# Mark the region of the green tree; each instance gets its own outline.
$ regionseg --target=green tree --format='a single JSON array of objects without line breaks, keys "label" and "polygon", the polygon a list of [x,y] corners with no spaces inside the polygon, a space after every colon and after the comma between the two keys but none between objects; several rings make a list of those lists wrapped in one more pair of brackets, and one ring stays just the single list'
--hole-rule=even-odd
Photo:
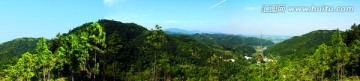
[{"label": "green tree", "polygon": [[35,56],[34,55],[29,53],[29,52],[26,53],[21,56],[23,57],[19,59],[18,63],[23,64],[25,65],[23,66],[25,70],[23,74],[25,79],[25,80],[29,81],[31,77],[32,78],[35,74],[36,66],[37,59],[33,57]]},{"label": "green tree", "polygon": [[357,76],[358,70],[358,68],[360,68],[359,64],[360,60],[359,62],[360,54],[360,42],[359,40],[355,40],[351,45],[349,48],[350,48],[349,52],[351,53],[350,59],[351,59],[349,63],[349,65],[351,69],[351,75],[356,76]]},{"label": "green tree", "polygon": [[311,59],[315,60],[314,61],[310,63],[315,63],[310,66],[312,66],[314,71],[316,75],[315,75],[317,80],[324,80],[325,71],[329,70],[331,65],[330,66],[331,62],[331,55],[330,55],[332,52],[332,50],[330,50],[329,46],[325,45],[327,44],[323,44],[319,46],[319,47],[315,52]]},{"label": "green tree", "polygon": [[209,70],[207,76],[208,74],[208,80],[212,81],[216,81],[220,78],[218,76],[219,74],[219,69],[218,71],[219,66],[218,65],[220,61],[220,58],[215,54],[213,54],[213,56],[207,60],[207,63],[210,65]]},{"label": "green tree", "polygon": [[337,29],[335,33],[334,32],[333,37],[331,41],[332,49],[334,57],[333,60],[336,64],[336,67],[333,68],[336,68],[337,75],[335,76],[337,80],[338,79],[343,80],[345,71],[344,65],[345,66],[349,60],[349,58],[350,54],[347,51],[347,47],[345,43],[343,41],[341,34],[341,32]]},{"label": "green tree", "polygon": [[[157,71],[158,73],[157,68],[158,63],[157,65],[158,58],[157,60],[158,54],[164,55],[163,54],[165,53],[161,51],[161,48],[166,41],[165,37],[165,33],[163,32],[161,28],[162,28],[161,26],[157,25],[155,26],[155,30],[149,31],[150,35],[147,36],[146,39],[145,43],[150,45],[150,49],[146,49],[149,50],[153,50],[153,52],[152,52],[154,55],[153,70],[154,71],[153,74],[153,80],[158,80],[156,79],[158,74],[157,75]],[[160,61],[162,62],[166,62],[169,60],[164,59],[162,60]]]},{"label": "green tree", "polygon": [[357,25],[354,23],[349,30],[346,30],[345,34],[346,32],[346,37],[345,42],[346,44],[350,44],[356,40],[359,40],[360,38],[360,24],[358,25]]},{"label": "green tree", "polygon": [[119,62],[117,60],[118,54],[122,53],[117,50],[121,50],[119,49],[123,48],[122,41],[118,34],[111,34],[107,37],[106,44],[107,42],[107,47],[106,51],[107,55],[106,54],[104,59],[108,59],[103,61],[106,64],[102,64],[106,66],[102,66],[104,71],[104,73],[105,75],[113,77],[113,81],[116,81],[117,77],[119,73],[118,71],[119,67]]},{"label": "green tree", "polygon": [[277,79],[278,76],[278,71],[277,73],[278,68],[276,64],[277,62],[276,61],[278,60],[275,60],[271,62],[266,62],[264,68],[265,66],[265,74],[264,79],[270,81],[274,81],[276,77]]},{"label": "green tree", "polygon": [[36,64],[37,66],[36,62],[37,60],[34,56],[34,55],[28,52],[24,53],[26,54],[23,54],[21,58],[17,61],[16,65],[12,66],[11,66],[7,69],[6,70],[7,74],[8,73],[6,76],[8,80],[19,80],[30,81],[31,78],[35,76]]},{"label": "green tree", "polygon": [[95,79],[96,79],[96,74],[100,73],[99,72],[99,62],[98,64],[97,59],[98,53],[104,54],[104,50],[103,50],[106,46],[105,41],[106,37],[105,39],[106,34],[103,30],[99,23],[95,23],[97,22],[90,24],[90,26],[86,27],[86,31],[81,32],[81,36],[82,35],[80,38],[86,43],[84,43],[86,47],[85,48],[84,50],[88,50],[91,55],[88,56],[92,56],[91,60],[93,61],[92,66],[93,67],[89,67],[91,71],[90,73],[90,77],[92,74],[92,78]]},{"label": "green tree", "polygon": [[46,39],[42,37],[40,41],[37,44],[36,50],[36,54],[38,61],[38,63],[42,71],[43,80],[50,80],[51,76],[51,72],[54,67],[55,69],[55,65],[56,59],[54,55],[48,48],[46,43]]}]

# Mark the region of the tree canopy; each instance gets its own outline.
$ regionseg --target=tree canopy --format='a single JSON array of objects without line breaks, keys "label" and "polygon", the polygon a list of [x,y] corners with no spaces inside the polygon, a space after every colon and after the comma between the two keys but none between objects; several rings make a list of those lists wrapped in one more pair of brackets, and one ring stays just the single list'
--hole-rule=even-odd
[{"label": "tree canopy", "polygon": [[[134,23],[123,23],[118,21],[102,19],[96,22],[92,22],[86,23],[71,30],[67,33],[57,34],[55,38],[49,40],[44,38],[34,39],[29,39],[25,38],[7,42],[0,45],[0,55],[4,56],[0,63],[6,64],[0,68],[0,80],[12,81],[17,80],[23,81],[42,80],[62,80],[83,81],[98,80],[105,81],[109,80],[118,81],[149,80],[169,80],[182,81],[186,80],[195,81],[221,81],[225,80],[234,81],[238,80],[243,81],[251,80],[260,81],[287,80],[291,81],[298,80],[359,80],[358,76],[360,67],[359,64],[360,43],[358,33],[360,25],[353,25],[350,29],[345,31],[335,30],[319,30],[308,33],[301,36],[296,36],[283,42],[275,44],[268,40],[249,37],[244,37],[222,34],[195,34],[191,35],[171,34],[166,34],[160,25],[155,25],[154,28],[149,30],[141,26]],[[269,46],[267,50],[265,46]]]}]

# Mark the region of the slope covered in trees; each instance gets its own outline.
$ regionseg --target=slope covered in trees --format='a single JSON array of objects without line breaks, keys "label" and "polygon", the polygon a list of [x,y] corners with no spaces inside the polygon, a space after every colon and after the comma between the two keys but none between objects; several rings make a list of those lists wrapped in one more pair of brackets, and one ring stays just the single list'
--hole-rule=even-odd
[{"label": "slope covered in trees", "polygon": [[[357,34],[359,34],[360,25],[353,25],[350,29],[343,32],[337,29],[338,30],[331,31],[331,35],[330,40],[327,40],[320,42],[320,40],[314,40],[310,41],[316,43],[301,42],[305,44],[319,44],[318,46],[304,47],[304,50],[293,52],[282,52],[285,54],[277,56],[279,60],[275,66],[272,66],[272,72],[276,73],[275,75],[269,78],[281,79],[286,80],[342,80],[346,80],[355,81],[359,80],[359,73],[358,69],[360,69],[358,65],[360,62],[358,61],[359,57],[359,44],[360,46],[359,38]],[[327,34],[323,35],[316,36],[319,38],[329,36]],[[295,44],[288,44],[288,46],[294,46],[301,43],[294,43]],[[283,42],[293,41],[296,39],[293,38]],[[275,52],[281,52],[283,51],[277,50],[269,50]],[[287,54],[293,54],[289,55],[297,58],[289,58]],[[275,44],[272,48],[279,48],[275,46],[282,46]],[[270,63],[264,63],[267,68],[266,64]],[[306,40],[305,38],[301,40]],[[287,49],[282,47],[280,48]],[[288,47],[286,48],[292,48]],[[317,32],[319,31],[314,31]]]},{"label": "slope covered in trees", "polygon": [[190,37],[200,43],[211,46],[218,49],[233,51],[235,52],[235,51],[242,54],[246,54],[250,55],[253,53],[255,53],[255,49],[254,46],[258,46],[262,45],[266,46],[274,44],[273,42],[268,40],[256,38],[254,37],[249,37],[233,35],[225,34],[210,34],[204,33],[200,34],[196,33],[198,34],[187,35],[183,34],[169,34],[176,37],[184,38],[189,37]]},{"label": "slope covered in trees", "polygon": [[316,30],[300,36],[295,36],[289,39],[279,43],[273,45],[268,47],[268,49],[263,52],[267,55],[268,55],[287,57],[291,59],[296,57],[300,57],[302,58],[308,55],[309,55],[313,54],[318,47],[319,45],[324,44],[330,43],[331,39],[332,36],[335,31],[336,30]]},{"label": "slope covered in trees", "polygon": [[20,55],[28,51],[34,50],[36,46],[36,43],[41,39],[39,38],[33,38],[25,37],[23,38],[19,38],[6,42],[0,44],[0,65],[3,65],[0,67],[0,71],[4,71],[2,70],[5,69],[7,65],[12,63],[16,63],[17,60]]},{"label": "slope covered in trees", "polygon": [[4,59],[2,57],[18,56],[28,51],[35,49],[36,45],[36,43],[41,39],[39,38],[29,38],[25,37],[23,38],[19,38],[6,42],[0,44],[0,59]]},{"label": "slope covered in trees", "polygon": [[274,44],[273,42],[269,40],[261,39],[253,37],[249,37],[233,35],[221,34],[208,34],[204,33],[202,34],[195,34],[191,35],[194,39],[204,43],[211,44],[209,45],[217,44],[224,45],[230,47],[232,47],[234,45],[238,45],[243,44],[253,46],[259,46],[261,45],[266,46]]},{"label": "slope covered in trees", "polygon": [[[218,48],[201,43],[195,40],[191,36],[183,35],[179,36],[167,35],[161,30],[161,26],[156,26],[155,29],[147,30],[140,26],[133,23],[123,23],[115,21],[107,20],[100,20],[99,22],[104,28],[107,35],[106,39],[108,55],[111,55],[106,59],[111,59],[110,61],[103,63],[107,67],[102,70],[104,74],[104,78],[109,78],[121,80],[154,80],[152,79],[160,80],[198,80],[202,79],[204,80],[217,79],[224,80],[229,78],[231,76],[227,76],[235,73],[230,70],[238,70],[242,68],[238,64],[234,65],[227,61],[222,61],[230,59],[241,60],[235,62],[241,62],[242,58],[240,56],[240,52],[228,50],[226,49]],[[227,69],[218,67],[221,65],[224,67],[228,67]],[[220,72],[225,75],[219,75]],[[207,71],[212,70],[211,73]]]},{"label": "slope covered in trees", "polygon": [[[19,59],[7,66],[0,73],[0,80],[11,81],[17,80],[21,81],[26,80],[66,80],[81,81],[98,80],[105,81],[109,80],[118,81],[149,80],[173,80],[177,81],[182,80],[199,81],[227,80],[231,81],[240,80],[260,81],[265,80],[283,80],[287,81],[304,80],[359,80],[358,76],[360,72],[358,71],[360,62],[358,60],[360,57],[358,53],[360,52],[359,45],[360,45],[358,33],[360,25],[354,25],[348,30],[343,33],[339,30],[328,31],[322,30],[312,32],[299,37],[295,37],[283,42],[269,47],[272,51],[265,57],[251,57],[254,59],[244,59],[245,50],[253,49],[252,44],[245,44],[235,36],[214,34],[204,35],[200,34],[196,35],[169,35],[164,33],[159,25],[156,25],[154,29],[148,30],[141,26],[134,23],[124,23],[112,20],[98,20],[100,21],[87,23],[75,28],[67,33],[59,34],[48,43],[45,38],[41,38],[36,44],[35,48],[22,54]],[[290,49],[290,52],[281,50],[272,50],[275,48]],[[289,59],[289,55],[295,56],[298,58]],[[257,52],[262,53],[261,49],[258,45]],[[328,38],[330,41],[323,41]],[[282,44],[287,42],[287,46]],[[276,54],[281,52],[284,54]],[[239,47],[246,46],[243,48]]]},{"label": "slope covered in trees", "polygon": [[268,46],[273,44],[275,43],[269,40],[263,39],[262,39],[254,37],[248,37],[240,35],[221,34],[217,34],[199,33],[190,34],[174,33],[169,33],[170,35],[179,36],[184,35],[188,35],[192,37],[194,39],[200,42],[211,45],[223,45],[231,47],[237,45],[241,45],[241,44],[245,45],[254,46],[261,46],[259,45]]},{"label": "slope covered in trees", "polygon": [[132,23],[126,23],[110,20],[100,20],[97,22],[91,22],[75,28],[67,33],[59,34],[47,45],[43,37],[37,44],[36,49],[31,52],[24,53],[18,61],[12,65],[6,68],[2,74],[0,79],[9,80],[50,80],[54,79],[75,80],[159,80],[225,80],[230,78],[244,67],[239,64],[244,64],[241,52],[218,48],[198,42],[190,36],[174,36],[165,34],[161,29],[161,26],[156,26],[154,30],[149,30],[139,25]]}]

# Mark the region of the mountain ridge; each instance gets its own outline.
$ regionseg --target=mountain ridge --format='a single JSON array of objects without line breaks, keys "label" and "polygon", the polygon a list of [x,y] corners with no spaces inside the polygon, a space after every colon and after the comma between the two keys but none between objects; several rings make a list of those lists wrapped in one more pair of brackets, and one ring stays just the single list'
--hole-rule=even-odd
[{"label": "mountain ridge", "polygon": [[[293,55],[298,56],[295,54],[313,54],[318,47],[320,45],[324,43],[328,43],[331,41],[332,35],[335,31],[336,30],[315,30],[308,33],[304,34],[300,36],[295,36],[282,42],[278,43],[268,47],[268,49],[264,51],[265,54],[269,54],[281,56],[290,56],[294,59]],[[300,55],[299,56],[303,57],[306,55]]]}]

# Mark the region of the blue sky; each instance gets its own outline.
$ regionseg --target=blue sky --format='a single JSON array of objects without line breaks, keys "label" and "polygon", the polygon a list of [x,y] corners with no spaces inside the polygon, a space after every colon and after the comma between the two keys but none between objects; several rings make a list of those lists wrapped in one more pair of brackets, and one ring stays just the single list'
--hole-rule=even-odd
[{"label": "blue sky", "polygon": [[[275,35],[301,35],[314,30],[323,29],[334,29],[338,28],[342,30],[346,30],[354,23],[360,23],[360,14],[359,10],[360,0],[297,0],[299,1],[291,0],[0,0],[0,43],[21,37],[39,37],[43,36],[47,38],[53,38],[58,33],[66,33],[71,29],[81,25],[86,22],[91,22],[96,21],[99,19],[112,19],[124,22],[133,22],[143,26],[149,29],[154,27],[157,23],[165,28],[177,28],[189,30],[195,30],[233,34],[249,34],[254,35],[262,33],[262,34]],[[287,6],[319,6],[323,5],[334,6],[354,6],[354,12],[296,12],[274,13],[262,13],[261,10],[263,4],[284,4]]]}]

